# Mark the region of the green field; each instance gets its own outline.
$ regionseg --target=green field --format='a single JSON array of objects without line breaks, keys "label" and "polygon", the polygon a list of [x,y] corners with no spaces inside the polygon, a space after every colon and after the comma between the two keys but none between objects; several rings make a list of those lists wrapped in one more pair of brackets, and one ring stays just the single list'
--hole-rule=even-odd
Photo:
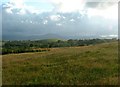
[{"label": "green field", "polygon": [[46,85],[44,84],[53,85],[117,85],[118,83],[118,46],[117,42],[113,42],[109,43],[105,43],[96,45],[77,47],[73,47],[55,48],[50,48],[50,51],[40,52],[31,53],[13,54],[2,55],[3,65],[3,76],[2,81],[3,79],[3,85],[26,85],[37,84]]}]

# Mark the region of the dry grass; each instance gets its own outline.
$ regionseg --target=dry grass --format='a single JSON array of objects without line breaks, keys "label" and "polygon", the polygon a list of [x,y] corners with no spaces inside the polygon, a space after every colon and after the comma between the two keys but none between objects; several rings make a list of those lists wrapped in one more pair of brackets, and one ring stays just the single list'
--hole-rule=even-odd
[{"label": "dry grass", "polygon": [[117,42],[112,42],[114,43],[106,43],[93,46],[76,47],[56,48],[51,48],[50,51],[47,52],[31,53],[15,54],[3,55],[3,85],[9,85],[13,84],[22,85],[39,84],[43,85],[45,84],[65,85],[104,85],[116,85],[118,81],[118,49]]}]

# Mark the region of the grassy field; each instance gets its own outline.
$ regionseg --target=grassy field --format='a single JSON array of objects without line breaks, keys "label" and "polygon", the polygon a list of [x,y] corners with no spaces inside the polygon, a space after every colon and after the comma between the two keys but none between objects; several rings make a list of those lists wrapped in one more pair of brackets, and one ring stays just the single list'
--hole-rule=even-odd
[{"label": "grassy field", "polygon": [[108,43],[100,44],[92,46],[75,47],[57,48],[51,48],[50,51],[43,52],[31,53],[15,54],[3,55],[2,59],[3,61],[3,85],[24,85],[37,84],[46,85],[44,84],[53,85],[114,85],[118,84],[118,46],[117,42],[111,42],[113,43]]}]

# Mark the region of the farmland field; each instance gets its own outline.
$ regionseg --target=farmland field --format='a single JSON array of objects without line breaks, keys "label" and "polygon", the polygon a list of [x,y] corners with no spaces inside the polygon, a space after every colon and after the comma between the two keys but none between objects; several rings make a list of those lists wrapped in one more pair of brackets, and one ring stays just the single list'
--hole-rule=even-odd
[{"label": "farmland field", "polygon": [[44,84],[53,85],[117,85],[118,83],[118,43],[116,42],[109,42],[111,43],[106,43],[88,46],[71,47],[55,48],[50,48],[50,51],[29,53],[13,54],[2,55],[3,69],[3,78],[2,76],[3,85],[26,85],[37,84],[46,85]]}]

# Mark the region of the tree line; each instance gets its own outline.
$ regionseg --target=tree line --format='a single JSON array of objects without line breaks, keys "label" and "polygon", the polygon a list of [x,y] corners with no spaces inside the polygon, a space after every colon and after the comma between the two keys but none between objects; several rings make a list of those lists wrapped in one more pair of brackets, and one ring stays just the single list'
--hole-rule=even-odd
[{"label": "tree line", "polygon": [[[118,39],[113,38],[115,39],[88,39],[80,40],[82,39],[78,40],[77,39],[61,40],[52,40],[48,39],[44,40],[38,40],[34,41],[28,40],[16,41],[18,40],[14,41],[3,41],[2,48],[2,54],[18,53],[33,52],[39,52],[46,51],[50,51],[49,47],[50,48],[61,47],[67,47],[82,46],[94,45],[96,44],[108,42],[115,41]],[[42,49],[39,49],[40,48]]]}]

